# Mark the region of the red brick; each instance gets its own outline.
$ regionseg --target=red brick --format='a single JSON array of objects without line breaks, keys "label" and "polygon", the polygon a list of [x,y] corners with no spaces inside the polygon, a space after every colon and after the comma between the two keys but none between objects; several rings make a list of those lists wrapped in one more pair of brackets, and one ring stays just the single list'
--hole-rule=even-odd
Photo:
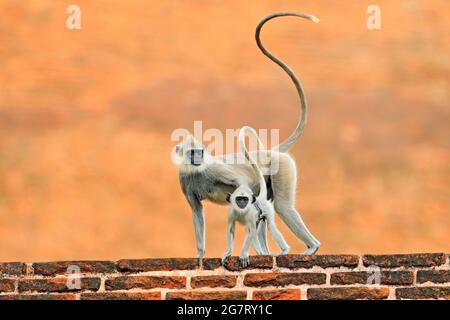
[{"label": "red brick", "polygon": [[190,291],[180,291],[176,292],[168,292],[166,295],[166,300],[245,300],[247,296],[246,291],[196,291],[198,292]]},{"label": "red brick", "polygon": [[244,282],[245,286],[254,287],[281,286],[294,285],[311,284],[325,284],[326,280],[326,275],[323,273],[251,273],[245,275]]},{"label": "red brick", "polygon": [[221,287],[228,288],[232,288],[236,286],[237,278],[237,276],[215,275],[211,275],[213,276],[196,276],[191,278],[191,287],[194,288],[208,287],[211,288]]},{"label": "red brick", "polygon": [[94,278],[96,277],[88,278],[81,278],[81,283],[80,289],[74,289],[68,288],[67,284],[68,278],[63,278],[41,279],[20,279],[18,287],[20,292],[32,291],[43,292],[65,292],[69,291],[92,290],[98,290],[100,286],[100,278]]},{"label": "red brick", "polygon": [[[273,269],[273,257],[266,255],[262,255],[260,256],[250,256],[250,263],[246,268],[242,268],[239,263],[239,257],[235,256],[230,257],[225,261],[224,268],[231,271],[240,271],[244,269]],[[204,270],[213,270],[222,267],[221,258],[206,258],[202,260]]]},{"label": "red brick", "polygon": [[5,263],[0,263],[0,276],[1,274],[8,275],[15,275],[20,276],[18,275],[26,274],[26,264],[21,262],[7,262]]},{"label": "red brick", "polygon": [[294,269],[297,268],[311,268],[317,266],[324,268],[337,267],[346,267],[353,268],[357,266],[359,262],[359,256],[355,255],[281,255],[276,258],[276,263],[278,267],[282,267]]},{"label": "red brick", "polygon": [[161,292],[103,292],[101,293],[82,293],[80,297],[82,301],[83,300],[161,300]]},{"label": "red brick", "polygon": [[418,270],[417,273],[417,283],[424,283],[430,281],[428,282],[437,283],[445,283],[450,282],[450,270]]},{"label": "red brick", "polygon": [[15,290],[15,280],[13,279],[0,279],[0,293],[3,292],[14,292]]},{"label": "red brick", "polygon": [[355,287],[338,287],[334,288],[307,288],[307,300],[343,300],[366,299],[372,300],[375,299],[384,299],[388,298],[389,294],[389,288],[377,288]]},{"label": "red brick", "polygon": [[4,295],[0,295],[0,300],[19,300],[19,295],[17,294],[8,294]]},{"label": "red brick", "polygon": [[178,289],[182,289],[186,288],[186,278],[181,276],[118,276],[120,277],[111,278],[106,280],[105,285],[106,290],[127,290],[137,288],[144,289],[163,288]]},{"label": "red brick", "polygon": [[33,263],[32,266],[34,270],[34,274],[38,275],[51,276],[64,274],[65,276],[67,273],[67,268],[70,266],[79,266],[81,273],[111,273],[116,272],[116,266],[114,262],[110,261],[63,261],[61,262],[53,262]]},{"label": "red brick", "polygon": [[395,292],[397,298],[400,299],[437,299],[441,298],[446,299],[450,299],[450,287],[417,287],[397,288]]},{"label": "red brick", "polygon": [[76,295],[71,293],[66,293],[68,294],[22,294],[4,295],[0,295],[0,300],[76,300]]},{"label": "red brick", "polygon": [[443,265],[446,261],[446,255],[443,253],[427,253],[423,254],[408,254],[386,255],[363,255],[363,262],[365,266],[375,265],[381,267],[389,268],[402,267],[429,267]]},{"label": "red brick", "polygon": [[[367,282],[368,278],[374,274],[373,272],[368,272],[362,271],[360,272],[339,272],[331,274],[331,278],[330,282],[332,285],[361,284],[368,284]],[[412,271],[382,271],[380,275],[380,284],[389,285],[407,285],[412,284],[414,279],[414,275]],[[375,284],[373,281],[369,284]]]},{"label": "red brick", "polygon": [[300,300],[301,296],[301,294],[300,289],[284,289],[280,290],[258,290],[253,292],[253,300]]},{"label": "red brick", "polygon": [[120,271],[127,272],[134,272],[157,271],[162,271],[185,270],[193,270],[199,268],[199,259],[193,258],[167,258],[165,259],[145,259],[123,260],[118,261],[118,267]]}]

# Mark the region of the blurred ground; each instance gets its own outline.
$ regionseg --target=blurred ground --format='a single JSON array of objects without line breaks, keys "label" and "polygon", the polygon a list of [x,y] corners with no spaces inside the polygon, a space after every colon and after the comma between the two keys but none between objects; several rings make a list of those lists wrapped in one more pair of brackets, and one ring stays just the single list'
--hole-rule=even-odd
[{"label": "blurred ground", "polygon": [[[286,75],[259,52],[253,39],[254,29],[260,18],[273,11],[292,10],[313,13],[322,20],[318,25],[294,18],[277,19],[263,30],[264,44],[273,52],[287,61],[300,77],[305,87],[310,106],[309,122],[304,135],[293,151],[299,170],[298,208],[312,231],[322,243],[321,253],[450,251],[450,233],[449,52],[449,2],[440,0],[376,0],[382,11],[382,31],[369,31],[366,27],[366,7],[374,1],[208,1],[75,1],[82,9],[82,30],[70,31],[65,28],[66,1],[35,0],[25,1],[0,0],[0,260],[103,259],[111,258],[195,256],[194,233],[189,209],[178,186],[177,170],[170,161],[170,133],[177,128],[192,128],[193,120],[203,120],[205,128],[237,128],[245,124],[260,128],[280,128],[283,139],[293,130],[298,113],[296,93]],[[207,256],[220,256],[226,248],[226,208],[207,204]],[[282,226],[294,253],[305,248]]]}]

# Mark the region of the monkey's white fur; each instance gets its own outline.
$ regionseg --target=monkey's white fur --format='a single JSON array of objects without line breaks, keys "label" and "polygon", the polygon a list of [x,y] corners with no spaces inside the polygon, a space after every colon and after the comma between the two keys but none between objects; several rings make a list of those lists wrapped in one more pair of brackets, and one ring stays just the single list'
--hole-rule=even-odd
[{"label": "monkey's white fur", "polygon": [[[227,239],[228,247],[222,259],[222,263],[232,254],[234,243],[235,225],[237,221],[246,228],[246,237],[241,252],[239,256],[241,265],[245,268],[249,262],[249,257],[248,253],[250,244],[253,244],[254,249],[259,254],[267,253],[261,249],[260,241],[257,236],[257,229],[266,228],[266,224],[272,236],[279,246],[281,250],[280,254],[287,254],[289,251],[289,247],[275,223],[275,211],[272,203],[267,198],[267,191],[265,179],[261,171],[256,162],[249,153],[245,145],[245,132],[251,133],[258,142],[260,148],[262,144],[257,134],[253,128],[245,126],[239,131],[239,143],[241,151],[244,152],[245,158],[250,162],[255,173],[259,180],[259,193],[256,197],[250,188],[245,185],[239,187],[229,196],[230,207],[228,217]],[[236,200],[237,198],[242,199],[248,199],[244,208],[240,207]],[[265,236],[261,241],[265,241],[264,248],[267,248],[267,240]],[[266,223],[261,223],[265,220]]]},{"label": "monkey's white fur", "polygon": [[[230,155],[220,156],[213,156],[208,153],[203,145],[190,134],[175,148],[178,159],[179,177],[182,190],[191,208],[195,230],[198,257],[203,257],[205,253],[205,227],[202,201],[207,200],[220,204],[227,204],[226,198],[228,193],[232,194],[239,186],[247,186],[255,193],[259,192],[259,179],[249,163],[232,163],[223,160]],[[293,133],[274,150],[258,150],[256,159],[260,168],[267,168],[268,164],[261,163],[261,157],[269,157],[271,164],[276,163],[278,167],[266,176],[266,181],[273,195],[273,203],[275,210],[294,234],[306,244],[307,248],[304,254],[313,254],[318,250],[320,243],[310,232],[295,208],[297,174],[295,162],[291,156],[287,153],[300,136],[305,126],[307,118],[307,107],[305,95],[298,79],[289,67],[283,62],[275,57],[263,47],[259,37],[260,30],[264,23],[276,17],[289,16],[295,16],[318,22],[318,19],[308,14],[298,13],[280,12],[266,17],[258,24],[255,35],[258,46],[265,55],[277,64],[289,75],[295,86],[300,97],[301,117]],[[258,233],[263,252],[268,254],[268,248],[264,246],[266,236],[264,232]]]}]

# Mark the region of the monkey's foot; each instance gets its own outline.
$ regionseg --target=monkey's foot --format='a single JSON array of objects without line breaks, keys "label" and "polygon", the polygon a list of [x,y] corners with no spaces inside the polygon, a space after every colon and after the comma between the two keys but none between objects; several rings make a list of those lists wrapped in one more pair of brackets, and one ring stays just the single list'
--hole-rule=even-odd
[{"label": "monkey's foot", "polygon": [[284,248],[281,252],[274,254],[272,255],[276,257],[278,257],[279,256],[288,254],[290,250],[290,247],[289,247],[285,249]]},{"label": "monkey's foot", "polygon": [[198,259],[202,259],[204,257],[205,253],[205,252],[203,249],[202,251],[198,251],[197,257]]},{"label": "monkey's foot", "polygon": [[240,257],[239,258],[240,266],[245,268],[246,267],[249,265],[249,256],[242,256]]},{"label": "monkey's foot", "polygon": [[318,250],[320,246],[320,242],[319,244],[309,247],[308,248],[308,249],[304,251],[303,255],[311,255],[315,254]]}]

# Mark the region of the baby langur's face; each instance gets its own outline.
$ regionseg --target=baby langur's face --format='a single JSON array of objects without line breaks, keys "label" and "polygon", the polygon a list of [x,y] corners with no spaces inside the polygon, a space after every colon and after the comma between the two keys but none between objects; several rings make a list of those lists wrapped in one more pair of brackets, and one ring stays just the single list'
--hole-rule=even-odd
[{"label": "baby langur's face", "polygon": [[227,201],[230,202],[234,209],[239,212],[245,212],[248,208],[248,206],[255,202],[256,198],[253,194],[252,190],[249,187],[245,186],[239,186],[232,194],[228,194]]}]

